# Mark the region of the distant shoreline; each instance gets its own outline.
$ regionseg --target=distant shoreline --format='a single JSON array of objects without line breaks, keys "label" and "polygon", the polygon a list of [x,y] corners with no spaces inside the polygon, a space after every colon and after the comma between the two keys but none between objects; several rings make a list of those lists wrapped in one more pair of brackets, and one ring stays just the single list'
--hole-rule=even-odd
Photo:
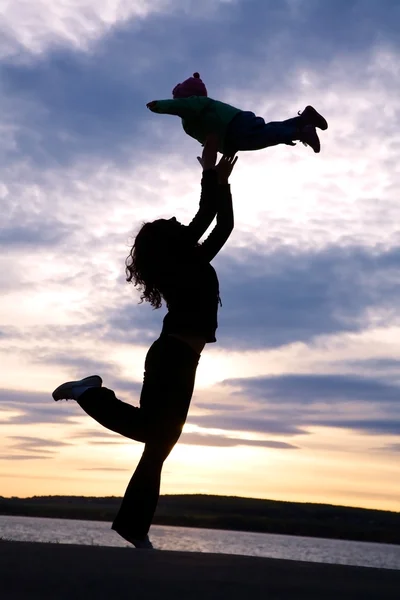
[{"label": "distant shoreline", "polygon": [[[329,505],[285,502],[244,498],[202,495],[161,495],[154,521],[154,525],[176,526],[286,535],[380,543],[400,545],[400,513]],[[117,512],[122,498],[114,497],[48,496],[27,498],[0,498],[0,515],[99,521],[112,522]]]},{"label": "distant shoreline", "polygon": [[[343,537],[313,534],[303,534],[278,531],[269,531],[254,529],[242,529],[231,527],[215,526],[198,524],[182,523],[173,523],[155,519],[152,525],[160,526],[177,527],[181,527],[199,529],[213,529],[221,531],[228,531],[242,533],[255,533],[275,535],[286,535],[294,537],[306,537],[318,539],[325,539],[341,541],[357,542],[383,544],[396,546],[400,545],[400,541],[398,542],[384,541],[372,539],[366,539],[363,537]],[[50,515],[26,514],[16,514],[4,513],[0,511],[0,516],[6,516],[15,517],[19,516],[29,518],[57,519],[66,520],[76,520],[112,523],[113,520],[87,517],[58,516]],[[50,542],[36,542],[39,543],[52,543]],[[0,542],[2,540],[0,535]]]}]

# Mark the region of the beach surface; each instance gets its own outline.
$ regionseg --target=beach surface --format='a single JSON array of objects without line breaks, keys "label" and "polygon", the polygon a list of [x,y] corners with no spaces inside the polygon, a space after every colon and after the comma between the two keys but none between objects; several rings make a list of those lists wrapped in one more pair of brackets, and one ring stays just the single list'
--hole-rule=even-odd
[{"label": "beach surface", "polygon": [[171,600],[212,600],[216,599],[243,600],[247,599],[284,600],[399,600],[400,570],[375,569],[219,554],[137,550],[132,548],[122,548],[1,541],[0,546],[0,596],[2,600],[91,600],[129,598],[133,600]]}]

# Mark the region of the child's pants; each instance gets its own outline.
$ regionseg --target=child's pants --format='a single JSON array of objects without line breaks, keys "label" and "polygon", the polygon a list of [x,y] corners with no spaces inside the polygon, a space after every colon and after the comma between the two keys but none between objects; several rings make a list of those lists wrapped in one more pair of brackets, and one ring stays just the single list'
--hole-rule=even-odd
[{"label": "child's pants", "polygon": [[162,335],[151,346],[146,357],[144,379],[140,400],[140,409],[117,399],[113,391],[106,388],[91,388],[81,395],[78,402],[85,412],[105,427],[126,437],[145,443],[144,451],[128,486],[119,511],[111,527],[118,532],[125,533],[133,539],[144,539],[148,532],[158,503],[162,467],[165,460],[178,440],[185,422],[193,392],[199,356],[189,345],[171,336]]},{"label": "child's pants", "polygon": [[225,154],[233,154],[239,151],[254,151],[279,144],[295,145],[292,140],[299,140],[299,131],[302,125],[302,120],[299,116],[284,121],[265,123],[264,119],[255,115],[253,112],[243,111],[235,116],[229,125],[224,142]]}]

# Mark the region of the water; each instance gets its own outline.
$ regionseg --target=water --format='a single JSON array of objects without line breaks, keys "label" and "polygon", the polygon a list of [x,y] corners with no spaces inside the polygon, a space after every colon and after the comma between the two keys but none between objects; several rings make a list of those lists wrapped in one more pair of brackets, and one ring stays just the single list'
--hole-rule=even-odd
[{"label": "water", "polygon": [[[400,569],[400,546],[393,545],[302,537],[270,534],[160,526],[152,526],[150,536],[155,548],[161,550],[233,554],[315,562],[330,563],[392,569]],[[68,544],[132,547],[110,529],[110,523],[105,522],[6,516],[0,516],[0,538],[20,541],[53,542]]]}]

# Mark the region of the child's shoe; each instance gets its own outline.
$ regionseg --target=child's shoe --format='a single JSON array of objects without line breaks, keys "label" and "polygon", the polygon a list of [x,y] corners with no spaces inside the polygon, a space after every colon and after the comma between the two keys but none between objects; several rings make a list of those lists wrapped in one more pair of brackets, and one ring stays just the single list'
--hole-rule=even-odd
[{"label": "child's shoe", "polygon": [[309,146],[313,149],[315,153],[319,153],[321,148],[319,138],[316,131],[315,127],[311,125],[307,125],[300,131],[298,139],[305,145]]},{"label": "child's shoe", "polygon": [[302,118],[304,125],[311,125],[322,130],[326,130],[328,128],[328,124],[326,120],[322,115],[317,112],[315,108],[311,106],[307,106],[302,113],[300,112],[298,113]]}]

